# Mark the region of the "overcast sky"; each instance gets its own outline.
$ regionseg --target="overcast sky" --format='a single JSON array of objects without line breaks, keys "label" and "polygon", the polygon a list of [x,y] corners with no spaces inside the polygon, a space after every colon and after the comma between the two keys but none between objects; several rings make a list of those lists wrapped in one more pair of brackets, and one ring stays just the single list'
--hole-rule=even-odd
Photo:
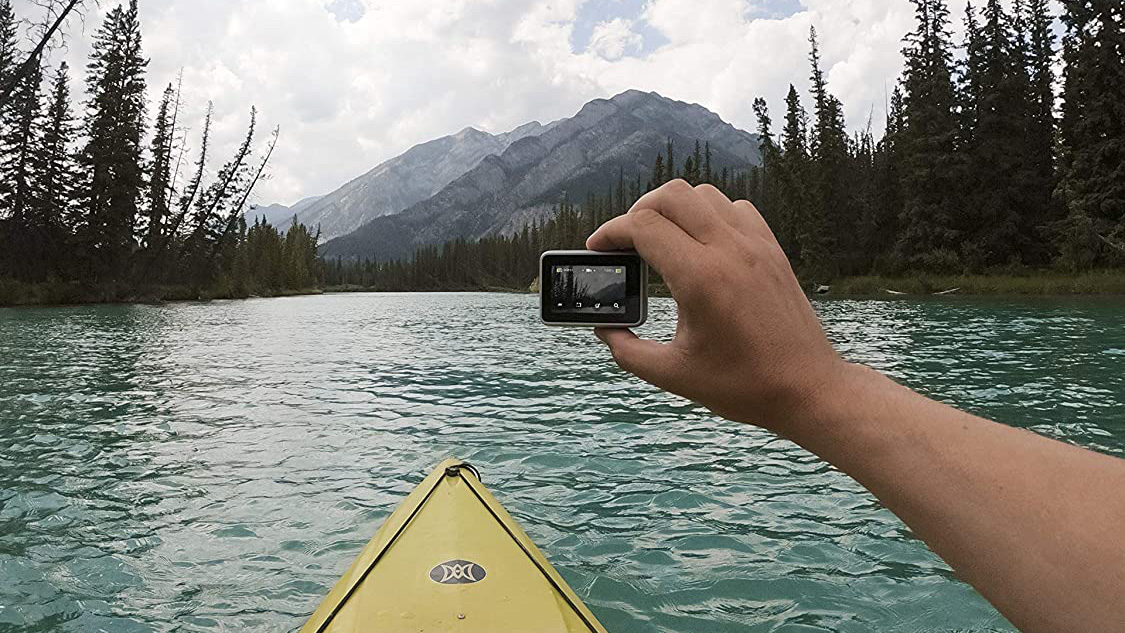
[{"label": "overcast sky", "polygon": [[[808,86],[807,36],[810,25],[818,27],[831,91],[845,102],[849,126],[860,128],[872,114],[880,128],[886,95],[901,72],[901,37],[913,27],[912,5],[905,0],[141,0],[145,54],[151,58],[148,77],[152,111],[162,90],[182,66],[191,147],[195,147],[206,100],[215,100],[217,150],[229,154],[240,139],[251,103],[258,106],[263,130],[280,124],[281,138],[269,179],[257,192],[256,203],[291,203],[307,195],[323,194],[415,144],[471,126],[496,133],[535,119],[544,122],[573,115],[586,101],[634,88],[704,105],[738,127],[754,130],[751,101],[765,95],[778,121],[789,82],[804,90]],[[76,71],[84,69],[90,36],[116,0],[101,0],[82,23],[71,23],[69,48],[52,61],[66,57]],[[964,1],[951,1],[956,27],[960,26]],[[26,10],[29,0],[14,0],[17,11]]]}]

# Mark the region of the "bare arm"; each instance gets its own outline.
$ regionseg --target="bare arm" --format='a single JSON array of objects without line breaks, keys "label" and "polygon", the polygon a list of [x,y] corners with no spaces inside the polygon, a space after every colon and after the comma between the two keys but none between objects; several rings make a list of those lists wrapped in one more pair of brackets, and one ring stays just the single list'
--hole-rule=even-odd
[{"label": "bare arm", "polygon": [[723,417],[772,429],[812,451],[864,485],[1020,629],[1029,632],[1125,630],[1125,461],[1071,446],[958,411],[917,394],[870,369],[844,362],[830,346],[782,251],[757,210],[747,202],[732,203],[714,188],[675,181],[641,198],[628,214],[610,221],[589,238],[588,247],[597,250],[635,248],[663,275],[680,307],[676,338],[667,344],[639,339],[629,331],[598,330],[621,367],[660,387],[699,402]]}]

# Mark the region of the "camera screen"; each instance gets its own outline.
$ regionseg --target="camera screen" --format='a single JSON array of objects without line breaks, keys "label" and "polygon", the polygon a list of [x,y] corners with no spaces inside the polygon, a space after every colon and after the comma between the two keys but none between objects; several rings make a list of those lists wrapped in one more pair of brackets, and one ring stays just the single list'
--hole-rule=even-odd
[{"label": "camera screen", "polygon": [[552,298],[554,311],[575,314],[612,314],[623,315],[626,311],[627,283],[627,274],[625,266],[601,265],[557,265],[552,267]]},{"label": "camera screen", "polygon": [[643,261],[635,252],[549,251],[542,255],[540,265],[540,307],[542,320],[549,325],[565,325],[605,327],[635,327],[644,323],[647,317],[647,270]]}]

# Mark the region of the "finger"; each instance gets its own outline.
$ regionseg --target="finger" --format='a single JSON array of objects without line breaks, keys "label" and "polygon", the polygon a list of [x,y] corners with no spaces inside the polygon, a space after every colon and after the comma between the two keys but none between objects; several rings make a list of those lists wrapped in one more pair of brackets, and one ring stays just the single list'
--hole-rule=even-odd
[{"label": "finger", "polygon": [[679,365],[675,351],[670,344],[662,343],[638,338],[630,329],[619,329],[597,328],[595,333],[610,349],[616,363],[624,370],[660,388],[667,389],[672,386]]},{"label": "finger", "polygon": [[696,260],[700,245],[675,224],[661,214],[649,209],[644,209],[608,220],[587,239],[587,248],[594,251],[636,250],[670,285],[675,285],[676,280],[684,278],[688,265]]},{"label": "finger", "polygon": [[641,196],[630,210],[630,214],[641,209],[653,209],[666,217],[697,241],[707,243],[715,239],[717,231],[721,229],[721,220],[710,205],[685,180],[677,179],[664,184],[660,187]]},{"label": "finger", "polygon": [[718,216],[734,229],[745,235],[752,235],[753,228],[743,216],[745,215],[740,209],[736,208],[730,199],[717,188],[709,184],[703,184],[695,187],[698,194],[712,206]]},{"label": "finger", "polygon": [[750,231],[771,241],[776,242],[776,237],[761,214],[751,202],[743,200],[732,203],[740,223],[746,225]]}]

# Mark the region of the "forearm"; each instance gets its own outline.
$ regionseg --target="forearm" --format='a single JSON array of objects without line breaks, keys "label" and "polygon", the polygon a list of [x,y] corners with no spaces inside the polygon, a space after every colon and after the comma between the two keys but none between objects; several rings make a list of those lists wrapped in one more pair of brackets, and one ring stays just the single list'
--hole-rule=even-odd
[{"label": "forearm", "polygon": [[789,437],[862,483],[1023,631],[1103,631],[1125,629],[1125,608],[1120,601],[1125,592],[1125,461],[1070,446],[1037,435],[972,416],[923,397],[866,368],[850,365],[833,388],[810,401],[810,406],[785,429]]}]

